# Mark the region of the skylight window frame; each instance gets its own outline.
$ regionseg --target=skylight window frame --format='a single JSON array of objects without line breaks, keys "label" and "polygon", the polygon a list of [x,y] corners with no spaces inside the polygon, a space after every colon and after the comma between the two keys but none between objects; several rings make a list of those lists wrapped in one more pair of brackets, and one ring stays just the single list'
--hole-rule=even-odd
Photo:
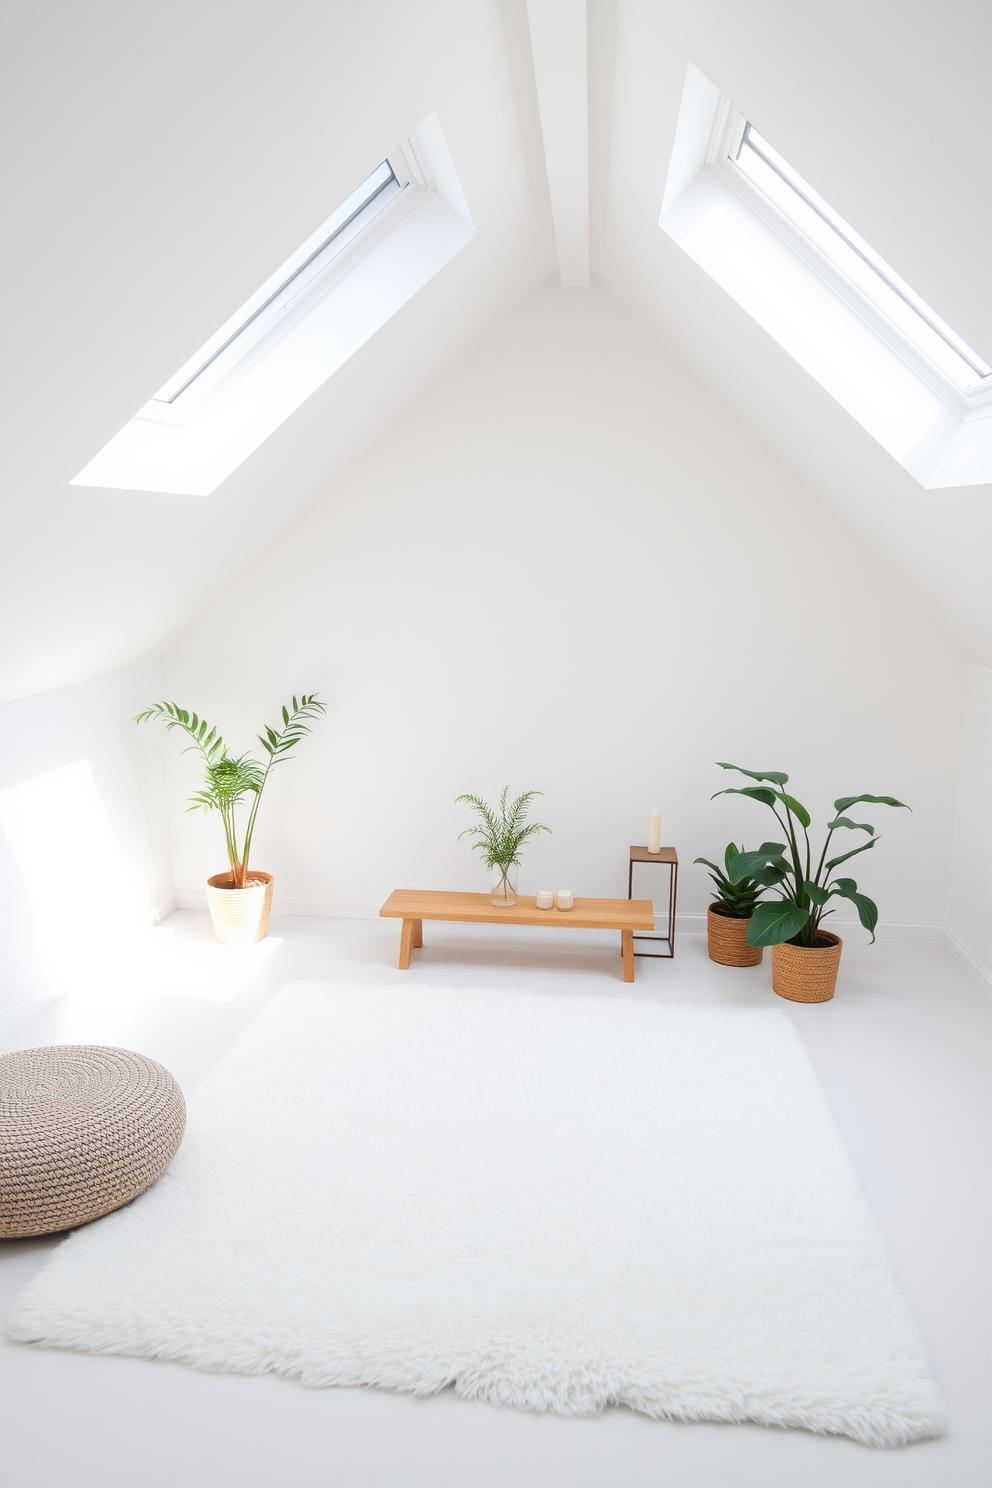
[{"label": "skylight window frame", "polygon": [[[431,177],[417,154],[412,137],[397,146],[319,227],[212,336],[200,347],[135,415],[136,419],[179,428],[207,402],[240,378],[357,265],[431,189]],[[343,207],[385,165],[400,188],[378,205],[373,195],[310,255],[304,253]],[[169,400],[160,396],[185,376],[184,382]],[[300,256],[305,255],[297,267],[289,269]],[[217,341],[221,343],[214,352],[207,352]]]},{"label": "skylight window frame", "polygon": [[[70,482],[70,486],[209,497],[476,237],[476,228],[437,114],[432,112],[401,138],[397,147],[385,156],[392,168],[405,167],[404,189],[338,253],[306,293],[289,296],[290,306],[255,338],[220,381],[183,412],[209,376],[197,379],[171,404],[149,398]],[[183,366],[190,373],[239,326],[239,320],[287,281],[283,271],[303,265],[337,214],[344,218],[351,195]]]},{"label": "skylight window frame", "polygon": [[[749,121],[724,98],[714,121],[706,164],[832,291],[962,419],[979,414],[992,404],[992,376],[985,376],[979,384],[964,390],[900,327],[859,286],[773,202],[736,162]],[[845,240],[894,291],[944,339],[943,333],[902,291],[903,282],[893,270],[891,279],[806,197],[786,177],[782,178]],[[873,257],[880,257],[866,244]]]}]

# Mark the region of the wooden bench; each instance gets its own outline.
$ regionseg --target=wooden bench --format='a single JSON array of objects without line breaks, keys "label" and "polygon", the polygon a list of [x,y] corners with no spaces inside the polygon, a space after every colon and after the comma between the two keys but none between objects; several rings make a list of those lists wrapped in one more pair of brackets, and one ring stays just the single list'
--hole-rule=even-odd
[{"label": "wooden bench", "polygon": [[604,898],[575,899],[572,911],[538,910],[534,896],[520,896],[512,908],[496,907],[487,894],[432,891],[396,890],[380,909],[380,916],[402,919],[399,959],[399,969],[409,969],[411,949],[423,946],[423,920],[449,921],[620,931],[625,982],[634,982],[633,932],[656,928],[652,901]]}]

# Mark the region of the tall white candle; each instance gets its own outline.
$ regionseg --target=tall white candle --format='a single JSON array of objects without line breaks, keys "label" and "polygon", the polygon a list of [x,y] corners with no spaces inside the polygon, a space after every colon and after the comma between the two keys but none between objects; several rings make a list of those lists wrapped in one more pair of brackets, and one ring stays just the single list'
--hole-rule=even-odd
[{"label": "tall white candle", "polygon": [[656,807],[650,810],[649,817],[648,840],[648,852],[657,853],[661,851],[661,840],[660,833],[661,829],[660,816],[660,810]]}]

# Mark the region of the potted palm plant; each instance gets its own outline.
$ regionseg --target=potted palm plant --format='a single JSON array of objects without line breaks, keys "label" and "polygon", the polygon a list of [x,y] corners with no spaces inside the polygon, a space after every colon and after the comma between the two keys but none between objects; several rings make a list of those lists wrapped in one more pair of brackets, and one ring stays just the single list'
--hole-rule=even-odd
[{"label": "potted palm plant", "polygon": [[[181,729],[192,741],[183,752],[198,751],[204,770],[203,788],[188,798],[187,811],[220,812],[230,870],[207,879],[208,904],[217,939],[226,943],[243,943],[263,939],[267,932],[272,896],[272,874],[249,868],[249,858],[260,800],[272,768],[291,757],[291,752],[310,731],[309,723],[326,710],[315,694],[302,696],[282,708],[282,728],[264,727],[258,738],[266,756],[263,764],[247,753],[232,757],[217,730],[196,714],[169,702],[158,702],[136,715],[137,725],[155,718],[169,729]],[[239,842],[238,811],[250,801],[243,836]]]},{"label": "potted palm plant", "polygon": [[701,856],[693,861],[710,869],[710,877],[716,888],[716,897],[707,909],[707,936],[709,958],[720,964],[741,967],[759,965],[763,957],[763,947],[750,946],[747,939],[752,913],[763,890],[756,880],[748,876],[735,883],[730,877],[731,866],[744,850],[731,841],[725,850],[724,859],[725,871]]},{"label": "potted palm plant", "polygon": [[465,829],[458,837],[469,835],[478,839],[471,845],[480,852],[491,877],[491,901],[496,907],[509,908],[517,902],[517,872],[520,848],[527,839],[540,832],[551,832],[545,825],[525,822],[531,800],[541,791],[529,791],[508,802],[508,785],[503,789],[498,808],[492,808],[478,795],[464,794],[455,799],[468,803],[478,814],[481,822]]},{"label": "potted palm plant", "polygon": [[[864,803],[909,809],[893,797],[864,794],[838,798],[815,869],[808,829],[812,819],[804,806],[783,788],[790,778],[783,772],[755,772],[720,761],[720,768],[734,770],[760,783],[754,786],[727,788],[714,794],[744,794],[770,808],[787,839],[786,843],[766,842],[755,852],[740,853],[728,867],[728,878],[737,883],[749,876],[778,895],[755,906],[748,931],[748,943],[754,947],[772,945],[773,991],[787,999],[803,1002],[821,1002],[833,998],[842,947],[840,937],[821,928],[822,919],[834,911],[825,907],[832,898],[842,897],[855,905],[862,925],[874,936],[879,912],[874,902],[860,892],[854,879],[834,876],[836,868],[857,854],[873,849],[877,841],[872,824],[854,821],[844,814],[854,805]],[[831,839],[837,830],[866,832],[870,840],[827,860]]]}]

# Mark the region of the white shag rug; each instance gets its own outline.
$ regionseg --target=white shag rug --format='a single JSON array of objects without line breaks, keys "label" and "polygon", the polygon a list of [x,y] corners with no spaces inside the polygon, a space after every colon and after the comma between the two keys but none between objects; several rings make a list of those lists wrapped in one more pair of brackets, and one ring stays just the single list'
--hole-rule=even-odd
[{"label": "white shag rug", "polygon": [[459,1395],[523,1409],[585,1416],[617,1402],[654,1417],[755,1422],[845,1434],[865,1444],[889,1447],[940,1434],[945,1420],[940,1394],[797,1032],[781,1011],[694,1010],[623,999],[304,982],[279,992],[191,1102],[186,1138],[169,1172],[135,1203],[70,1236],[19,1294],[6,1329],[15,1342],[174,1360],[211,1371],[284,1374],[312,1386],[367,1384],[426,1395],[453,1383]]}]

